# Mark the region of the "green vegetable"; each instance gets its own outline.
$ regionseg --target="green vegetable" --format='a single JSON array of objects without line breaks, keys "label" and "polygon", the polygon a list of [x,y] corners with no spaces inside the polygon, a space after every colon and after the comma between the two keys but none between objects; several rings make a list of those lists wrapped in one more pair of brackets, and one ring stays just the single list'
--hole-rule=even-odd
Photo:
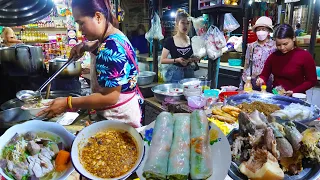
[{"label": "green vegetable", "polygon": [[5,174],[12,179],[15,179],[12,173],[7,170],[9,169],[5,168]]},{"label": "green vegetable", "polygon": [[5,157],[6,157],[13,151],[14,151],[15,148],[14,145],[9,145],[11,146],[7,146],[4,148],[2,156]]},{"label": "green vegetable", "polygon": [[28,174],[26,175],[24,175],[21,180],[29,180],[27,179],[31,176]]}]

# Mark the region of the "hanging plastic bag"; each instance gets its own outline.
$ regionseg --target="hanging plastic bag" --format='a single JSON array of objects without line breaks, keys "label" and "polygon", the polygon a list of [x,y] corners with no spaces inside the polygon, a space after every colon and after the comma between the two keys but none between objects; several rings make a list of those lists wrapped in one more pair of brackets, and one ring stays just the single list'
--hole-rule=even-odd
[{"label": "hanging plastic bag", "polygon": [[192,36],[191,43],[193,51],[193,55],[200,59],[206,56],[207,52],[206,51],[206,47],[204,38],[200,36],[194,36],[193,38]]},{"label": "hanging plastic bag", "polygon": [[201,16],[197,18],[192,17],[191,19],[193,23],[193,26],[195,30],[197,35],[200,36],[204,36],[206,34],[207,30],[207,24],[206,26],[207,22],[206,19],[202,16]]},{"label": "hanging plastic bag", "polygon": [[[225,47],[228,47],[228,51],[230,51],[234,50],[238,52],[242,52],[242,35],[241,37],[233,36],[232,37],[231,36],[227,42],[227,46]],[[228,46],[229,43],[230,46]],[[230,48],[231,47],[233,48]]]},{"label": "hanging plastic bag", "polygon": [[145,37],[150,43],[154,40],[152,39],[156,39],[160,40],[164,39],[164,37],[162,33],[161,23],[160,18],[157,13],[155,13],[151,21],[151,27],[149,31],[145,34]]},{"label": "hanging plastic bag", "polygon": [[226,13],[224,16],[224,26],[223,30],[229,32],[231,32],[235,30],[240,27],[239,23],[237,21],[232,15],[231,13]]},{"label": "hanging plastic bag", "polygon": [[205,37],[205,41],[206,49],[208,56],[211,59],[216,59],[222,56],[222,47],[223,49],[226,45],[226,40],[223,34],[218,28],[214,26],[210,26],[207,33]]}]

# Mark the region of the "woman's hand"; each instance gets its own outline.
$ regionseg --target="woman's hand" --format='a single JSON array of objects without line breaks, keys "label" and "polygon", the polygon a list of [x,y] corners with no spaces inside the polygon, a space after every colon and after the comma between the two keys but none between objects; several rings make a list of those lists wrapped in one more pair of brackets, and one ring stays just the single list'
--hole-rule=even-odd
[{"label": "woman's hand", "polygon": [[81,57],[85,54],[83,53],[87,51],[91,52],[95,50],[98,46],[99,45],[99,41],[97,39],[96,41],[92,41],[84,42],[78,44],[71,49],[70,53],[70,57],[69,59],[75,58],[76,59],[82,58]]},{"label": "woman's hand", "polygon": [[290,96],[291,97],[293,93],[293,91],[287,91],[283,94],[286,96]]},{"label": "woman's hand", "polygon": [[83,56],[85,51],[86,51],[86,46],[84,42],[80,43],[76,45],[72,48],[70,52],[70,56],[69,59],[75,58],[76,59],[82,58],[81,57]]},{"label": "woman's hand", "polygon": [[260,87],[261,85],[265,84],[264,80],[263,79],[259,77],[256,81],[256,85]]},{"label": "woman's hand", "polygon": [[179,63],[184,66],[187,66],[189,62],[190,61],[186,60],[185,59],[180,57],[180,58],[175,59],[175,62]]},{"label": "woman's hand", "polygon": [[191,57],[193,58],[189,58],[188,61],[190,62],[199,63],[200,61],[200,59],[196,57]]},{"label": "woman's hand", "polygon": [[49,107],[43,110],[37,114],[37,116],[46,115],[47,118],[50,118],[55,117],[66,111],[68,109],[67,98],[57,98],[47,104],[45,105],[49,105]]}]

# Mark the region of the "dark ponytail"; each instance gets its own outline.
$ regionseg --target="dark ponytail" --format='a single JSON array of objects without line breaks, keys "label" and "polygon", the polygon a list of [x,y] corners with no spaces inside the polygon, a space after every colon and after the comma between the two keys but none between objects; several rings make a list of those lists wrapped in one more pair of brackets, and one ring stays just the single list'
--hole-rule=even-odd
[{"label": "dark ponytail", "polygon": [[98,12],[102,13],[105,17],[108,25],[108,23],[111,23],[114,27],[118,28],[119,24],[118,21],[112,12],[112,7],[110,1],[111,0],[72,0],[72,7],[75,8],[75,7],[79,9],[84,16],[87,16],[94,17],[95,13]]}]

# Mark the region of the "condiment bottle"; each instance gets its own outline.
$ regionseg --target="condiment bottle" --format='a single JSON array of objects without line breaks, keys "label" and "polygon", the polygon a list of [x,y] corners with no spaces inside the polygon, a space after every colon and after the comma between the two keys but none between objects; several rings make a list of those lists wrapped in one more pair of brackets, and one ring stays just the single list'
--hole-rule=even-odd
[{"label": "condiment bottle", "polygon": [[261,93],[267,93],[266,88],[268,87],[266,85],[262,85],[261,88]]},{"label": "condiment bottle", "polygon": [[251,78],[249,75],[246,80],[246,82],[244,86],[244,91],[248,93],[252,92],[253,89],[252,88]]}]

